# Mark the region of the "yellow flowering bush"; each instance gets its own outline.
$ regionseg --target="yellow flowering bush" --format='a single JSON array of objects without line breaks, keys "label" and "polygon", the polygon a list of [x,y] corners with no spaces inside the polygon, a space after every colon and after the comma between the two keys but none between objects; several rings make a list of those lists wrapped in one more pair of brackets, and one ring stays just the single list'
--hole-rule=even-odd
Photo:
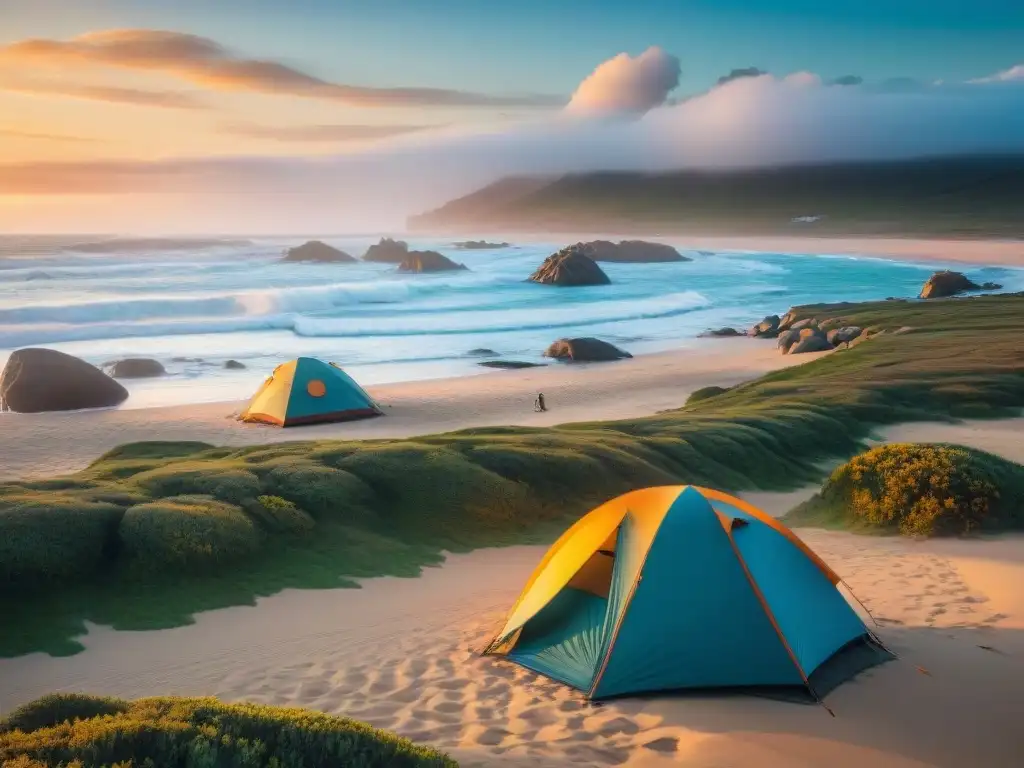
[{"label": "yellow flowering bush", "polygon": [[906,535],[956,535],[1013,526],[1024,522],[1024,468],[986,453],[954,445],[893,443],[879,446],[855,457],[835,470],[818,496],[792,513],[797,520],[826,510],[841,520],[862,523],[872,527],[895,529]]}]

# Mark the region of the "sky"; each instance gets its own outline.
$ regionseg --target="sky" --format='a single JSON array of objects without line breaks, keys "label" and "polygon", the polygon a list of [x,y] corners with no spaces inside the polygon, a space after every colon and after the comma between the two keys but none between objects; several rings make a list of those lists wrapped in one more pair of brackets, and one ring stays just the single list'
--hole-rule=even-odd
[{"label": "sky", "polygon": [[761,0],[516,0],[290,0],[0,0],[0,231],[201,231],[365,229],[384,226],[508,173],[756,164],[940,152],[1024,150],[1024,4],[1016,0]]}]

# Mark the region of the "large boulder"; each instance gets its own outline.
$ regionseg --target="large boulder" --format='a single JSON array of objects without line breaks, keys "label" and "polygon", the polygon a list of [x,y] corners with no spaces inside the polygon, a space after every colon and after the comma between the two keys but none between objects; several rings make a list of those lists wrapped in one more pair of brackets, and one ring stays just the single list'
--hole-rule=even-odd
[{"label": "large boulder", "polygon": [[128,358],[109,362],[103,365],[109,375],[115,378],[150,378],[164,375],[166,371],[163,365],[157,360],[146,358]]},{"label": "large boulder", "polygon": [[862,329],[855,326],[848,326],[830,330],[826,335],[827,340],[834,345],[838,346],[839,344],[851,342],[862,334]]},{"label": "large boulder", "polygon": [[576,362],[594,362],[618,360],[633,357],[630,353],[620,349],[609,343],[595,338],[583,337],[585,338],[560,339],[552,344],[544,353],[545,357]]},{"label": "large boulder", "polygon": [[982,286],[975,283],[961,273],[952,271],[941,271],[933,274],[925,284],[919,297],[925,299],[949,297],[965,292],[981,290]]},{"label": "large boulder", "polygon": [[382,263],[401,264],[406,258],[409,252],[407,243],[403,241],[397,241],[390,238],[383,238],[376,244],[371,246],[366,252],[363,257],[363,261]]},{"label": "large boulder", "polygon": [[774,338],[778,336],[780,319],[778,315],[767,316],[759,323],[751,328],[748,335],[759,338]]},{"label": "large boulder", "polygon": [[357,261],[354,257],[343,251],[320,241],[308,241],[302,245],[288,249],[283,261],[290,262],[335,263],[348,263]]},{"label": "large boulder", "polygon": [[0,377],[0,408],[23,413],[76,410],[117,406],[129,396],[126,389],[93,365],[72,356],[51,349],[25,348],[12,353]]},{"label": "large boulder", "polygon": [[795,330],[790,329],[780,333],[777,340],[778,347],[783,354],[788,354],[791,347],[795,345],[800,339],[800,332]]},{"label": "large boulder", "polygon": [[586,286],[611,284],[610,280],[597,263],[587,256],[583,247],[578,244],[567,247],[548,257],[537,271],[530,276],[529,280],[538,283],[561,286]]},{"label": "large boulder", "polygon": [[418,273],[431,272],[468,270],[464,264],[457,263],[436,251],[410,251],[398,267],[398,271]]},{"label": "large boulder", "polygon": [[598,240],[579,244],[587,255],[595,261],[637,263],[654,263],[688,261],[692,260],[683,256],[674,248],[668,245],[639,240],[623,240],[618,243],[602,240]]},{"label": "large boulder", "polygon": [[804,353],[828,351],[833,349],[833,345],[829,343],[825,336],[820,333],[810,332],[802,335],[796,343],[789,347],[788,354],[799,354]]}]

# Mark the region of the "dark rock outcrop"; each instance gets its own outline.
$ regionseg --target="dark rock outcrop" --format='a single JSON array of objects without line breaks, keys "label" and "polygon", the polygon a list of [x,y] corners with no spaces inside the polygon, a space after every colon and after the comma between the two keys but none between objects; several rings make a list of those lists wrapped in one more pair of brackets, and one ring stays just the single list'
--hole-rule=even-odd
[{"label": "dark rock outcrop", "polygon": [[103,365],[111,377],[118,378],[150,378],[164,375],[166,371],[163,365],[157,360],[146,358],[126,358],[126,359],[109,362]]},{"label": "dark rock outcrop", "polygon": [[494,357],[499,356],[497,352],[489,348],[475,348],[468,351],[466,354],[470,356],[481,357]]},{"label": "dark rock outcrop", "polygon": [[988,291],[1000,290],[1004,287],[1000,284],[992,282],[984,282],[980,287],[981,290]]},{"label": "dark rock outcrop", "polygon": [[408,244],[403,241],[397,241],[390,238],[383,238],[376,244],[371,246],[363,256],[363,260],[370,262],[399,264],[405,260],[409,253]]},{"label": "dark rock outcrop", "polygon": [[129,396],[127,390],[96,367],[75,357],[51,349],[25,348],[12,353],[0,377],[0,408],[23,413],[74,410],[117,406]]},{"label": "dark rock outcrop", "polygon": [[575,362],[593,362],[610,361],[631,358],[631,354],[618,348],[611,344],[595,338],[583,337],[584,338],[560,339],[555,342],[545,351],[543,356],[563,360],[569,360]]},{"label": "dark rock outcrop", "polygon": [[477,363],[479,366],[496,369],[521,369],[537,367],[544,367],[545,364],[510,360],[490,360]]},{"label": "dark rock outcrop", "polygon": [[592,260],[602,262],[649,263],[678,262],[692,260],[683,256],[674,248],[668,245],[639,240],[623,240],[616,244],[610,241],[598,240],[578,244]]},{"label": "dark rock outcrop", "polygon": [[469,269],[463,264],[457,263],[436,251],[409,251],[398,267],[398,272],[423,273],[445,271],[456,271]]},{"label": "dark rock outcrop", "polygon": [[242,363],[234,359],[230,359],[224,362],[224,369],[235,370],[239,370],[246,369],[246,366]]},{"label": "dark rock outcrop", "polygon": [[952,271],[941,271],[933,274],[925,284],[921,291],[920,298],[925,299],[949,297],[965,292],[982,290],[982,286],[975,283],[961,273]]},{"label": "dark rock outcrop", "polygon": [[721,327],[723,328],[710,329],[699,334],[700,337],[717,337],[721,338],[726,337],[735,337],[744,336],[745,334],[731,327]]},{"label": "dark rock outcrop", "polygon": [[453,247],[463,250],[477,250],[498,249],[507,248],[512,245],[506,242],[494,243],[482,241],[462,241],[453,243]]},{"label": "dark rock outcrop", "polygon": [[759,323],[751,328],[748,335],[758,338],[774,338],[778,336],[780,329],[780,319],[778,315],[767,316]]},{"label": "dark rock outcrop", "polygon": [[548,257],[537,271],[530,276],[529,281],[545,284],[561,286],[589,286],[611,284],[610,280],[597,263],[587,256],[582,246],[578,244],[567,247]]},{"label": "dark rock outcrop", "polygon": [[343,251],[320,241],[308,241],[302,245],[288,249],[283,261],[288,262],[329,263],[349,263],[357,261],[354,257]]}]

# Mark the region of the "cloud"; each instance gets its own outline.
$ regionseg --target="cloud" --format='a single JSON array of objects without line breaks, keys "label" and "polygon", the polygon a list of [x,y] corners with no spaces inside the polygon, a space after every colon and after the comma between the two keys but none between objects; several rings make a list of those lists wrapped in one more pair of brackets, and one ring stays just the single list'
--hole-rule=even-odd
[{"label": "cloud", "polygon": [[642,114],[663,105],[671,92],[678,86],[681,69],[679,59],[653,45],[635,58],[623,52],[599,65],[577,88],[565,110],[570,113],[588,115]]},{"label": "cloud", "polygon": [[220,127],[221,132],[248,138],[286,142],[349,142],[378,140],[426,130],[438,126],[410,125],[356,125],[334,124],[280,126],[268,126],[249,123],[225,123]]},{"label": "cloud", "polygon": [[974,80],[970,82],[977,83],[1006,82],[1024,82],[1024,64],[1019,64],[1010,68],[987,77]]},{"label": "cloud", "polygon": [[764,75],[768,73],[756,67],[749,67],[745,68],[734,68],[729,73],[718,78],[717,85],[721,86],[731,81],[746,77],[756,77]]},{"label": "cloud", "polygon": [[83,143],[93,143],[101,141],[95,138],[63,134],[59,134],[40,132],[34,132],[11,129],[0,128],[0,138],[6,137],[10,138],[36,140],[58,142]]},{"label": "cloud", "polygon": [[0,91],[4,91],[29,95],[56,95],[74,99],[131,105],[174,109],[197,110],[206,109],[209,107],[193,94],[175,91],[148,90],[132,88],[61,83],[50,81],[7,81],[0,79]]},{"label": "cloud", "polygon": [[361,107],[404,107],[427,106],[454,107],[493,107],[500,106],[541,107],[562,106],[564,98],[548,95],[493,95],[446,89],[411,87],[380,88],[335,83],[275,61],[239,57],[214,40],[180,32],[143,29],[120,29],[88,33],[67,40],[33,39],[18,41],[0,48],[0,60],[27,66],[45,65],[74,72],[84,64],[163,73],[211,90],[257,92],[338,101]]},{"label": "cloud", "polygon": [[[427,209],[509,174],[556,174],[601,170],[665,171],[674,169],[758,167],[798,163],[895,159],[935,155],[1024,153],[1024,81],[931,85],[902,94],[862,85],[834,87],[808,72],[787,77],[768,75],[735,79],[676,105],[655,107],[633,121],[606,120],[609,106],[638,109],[657,100],[648,89],[644,101],[599,99],[600,109],[567,120],[559,114],[524,123],[480,129],[426,130],[384,140],[358,151],[321,158],[259,158],[172,160],[155,163],[29,164],[0,166],[0,194],[120,194],[180,201],[174,209],[184,229],[297,231],[301,228],[362,231],[401,225],[406,215]],[[154,228],[173,229],[166,205],[152,203]],[[121,228],[113,218],[126,216],[118,205],[110,205],[106,228]]]}]

